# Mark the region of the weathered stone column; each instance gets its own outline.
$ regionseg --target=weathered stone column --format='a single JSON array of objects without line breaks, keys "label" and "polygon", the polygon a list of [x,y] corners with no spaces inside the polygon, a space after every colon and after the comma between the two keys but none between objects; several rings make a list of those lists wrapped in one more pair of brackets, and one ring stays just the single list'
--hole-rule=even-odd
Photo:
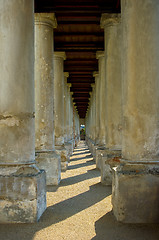
[{"label": "weathered stone column", "polygon": [[95,90],[96,86],[94,82],[92,85],[91,83],[92,91],[92,137],[93,143],[95,146],[96,134],[96,88]]},{"label": "weathered stone column", "polygon": [[11,1],[1,0],[0,14],[1,18],[0,25],[1,38],[0,49],[0,71],[1,75],[0,84],[0,223],[19,223],[34,222],[38,220],[46,208],[45,171],[38,169],[35,163],[35,130],[34,126],[35,121],[34,117],[35,113],[34,104],[34,21],[33,0],[25,0],[21,1],[13,0]]},{"label": "weathered stone column", "polygon": [[68,101],[69,99],[67,85],[67,78],[69,77],[69,73],[68,72],[64,72],[64,142],[67,143],[68,141],[68,132],[67,130],[69,126],[68,120],[69,118],[69,110]]},{"label": "weathered stone column", "polygon": [[[93,83],[92,86],[93,89],[92,96],[90,99],[89,106],[88,105],[87,115],[88,123],[86,129],[87,133],[86,134],[86,139],[89,147],[93,156],[94,160],[96,159],[96,149],[98,146],[98,139],[100,126],[99,117],[99,95],[99,76],[98,72],[94,72],[93,75],[95,78],[95,86]],[[90,115],[92,110],[92,118]],[[92,132],[92,137],[90,135]],[[92,138],[92,140],[90,139]]]},{"label": "weathered stone column", "polygon": [[53,90],[54,85],[52,51],[53,53],[53,28],[57,26],[56,19],[54,13],[36,13],[35,16],[35,108],[36,112],[35,117],[36,143],[36,158],[39,168],[46,170],[46,179],[47,185],[58,185],[61,179],[61,175],[60,156],[55,153],[54,134],[54,122],[53,103],[54,105],[53,96]]},{"label": "weathered stone column", "polygon": [[75,142],[74,129],[74,111],[73,98],[72,97],[73,93],[71,91],[70,96],[70,131],[72,140],[73,148],[73,150],[75,146]]},{"label": "weathered stone column", "polygon": [[121,143],[122,131],[121,133],[122,125],[122,98],[121,75],[121,25],[120,21],[121,17],[120,14],[102,14],[101,25],[104,29],[105,33],[105,60],[106,58],[105,67],[106,71],[105,98],[105,125],[106,149],[103,153],[103,158],[101,158],[101,181],[103,184],[110,185],[112,184],[112,167],[116,166],[120,162],[121,152]]},{"label": "weathered stone column", "polygon": [[71,146],[71,154],[72,156],[74,146],[73,139],[73,115],[71,106],[72,100],[72,94],[74,93],[70,92],[70,88],[72,85],[71,83],[67,83],[68,99],[67,103],[68,105],[68,125],[67,132],[68,138],[68,142]]},{"label": "weathered stone column", "polygon": [[96,148],[96,167],[99,169],[101,169],[101,154],[103,154],[105,150],[106,138],[106,131],[105,127],[106,121],[106,113],[105,115],[106,109],[106,100],[105,102],[106,96],[106,74],[105,70],[106,66],[105,61],[105,54],[103,51],[99,51],[96,53],[96,57],[98,60],[99,69],[99,73],[98,82],[99,80],[98,86],[99,90],[98,91],[98,96],[99,106],[98,104],[99,112],[99,125],[100,123],[98,138],[98,145]]},{"label": "weathered stone column", "polygon": [[61,155],[61,170],[64,171],[66,170],[68,166],[68,162],[69,158],[68,152],[64,146],[64,74],[63,67],[64,63],[63,63],[66,58],[66,56],[64,52],[55,52],[54,55],[54,104],[55,124],[55,147],[57,154]]},{"label": "weathered stone column", "polygon": [[158,122],[159,110],[159,45],[158,47],[159,40],[159,1],[155,0],[150,1],[148,0],[122,0],[122,15],[123,47],[123,56],[122,60],[123,64],[123,136],[122,146],[123,150],[122,155],[123,160],[121,165],[114,169],[113,188],[113,196],[112,200],[113,206],[113,211],[118,221],[133,223],[159,222],[159,210],[158,206],[159,200],[159,158],[158,154],[159,144],[159,126]]},{"label": "weathered stone column", "polygon": [[96,132],[95,144],[98,145],[99,137],[100,122],[100,118],[98,117],[100,117],[99,113],[100,105],[100,100],[99,102],[100,98],[99,98],[100,96],[99,91],[100,89],[99,74],[98,72],[94,72],[93,76],[95,77],[95,86],[96,84],[95,91],[95,95],[96,101],[95,105],[96,111],[95,121],[96,123],[95,134]]},{"label": "weathered stone column", "polygon": [[100,123],[99,134],[98,145],[103,147],[104,145],[105,147],[105,139],[106,141],[105,132],[105,98],[105,91],[106,81],[105,62],[105,53],[102,51],[98,51],[96,55],[97,60],[98,58],[99,72],[99,79],[98,77],[99,85],[98,84],[99,89],[98,96],[99,100],[99,104],[98,108],[100,105],[99,112],[99,119]]},{"label": "weathered stone column", "polygon": [[70,141],[70,134],[69,127],[70,129],[69,123],[70,125],[69,121],[70,115],[70,94],[69,90],[70,88],[68,87],[67,80],[68,76],[69,78],[69,74],[68,72],[64,72],[64,141],[65,147],[67,150],[70,158],[70,154],[71,156],[73,151],[72,147],[72,143]]},{"label": "weathered stone column", "polygon": [[89,133],[90,129],[89,118],[89,107],[88,105],[86,116],[86,127],[85,132],[86,130],[86,142],[88,146],[89,147],[90,147],[89,144]]},{"label": "weathered stone column", "polygon": [[79,116],[76,108],[74,105],[75,111],[75,141],[76,147],[80,139],[79,126]]},{"label": "weathered stone column", "polygon": [[90,135],[91,128],[90,113],[90,103],[91,105],[90,100],[89,98],[89,104],[87,109],[86,120],[87,118],[86,132],[86,138],[87,144],[91,152],[91,133]]},{"label": "weathered stone column", "polygon": [[88,143],[90,151],[93,156],[94,160],[95,158],[95,152],[96,148],[95,141],[95,114],[94,116],[95,112],[95,92],[93,92],[94,88],[94,83],[92,86],[93,89],[92,92],[88,93],[90,94],[89,105],[89,130],[90,128],[89,133],[89,138]]}]

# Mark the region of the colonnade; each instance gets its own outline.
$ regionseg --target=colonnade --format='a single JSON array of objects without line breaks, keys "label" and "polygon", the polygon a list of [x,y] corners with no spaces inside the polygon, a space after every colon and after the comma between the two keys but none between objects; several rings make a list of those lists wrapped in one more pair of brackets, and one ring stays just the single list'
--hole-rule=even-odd
[{"label": "colonnade", "polygon": [[94,73],[95,79],[95,88],[92,93],[89,106],[86,117],[86,139],[92,153],[96,162],[96,166],[101,170],[101,182],[106,185],[112,185],[112,198],[113,210],[116,220],[129,223],[159,222],[159,211],[158,207],[159,197],[159,176],[158,178],[159,167],[158,148],[159,150],[158,131],[159,89],[159,50],[158,46],[159,36],[158,25],[159,27],[159,2],[156,0],[151,1],[145,0],[121,0],[121,14],[111,14],[103,13],[101,17],[101,27],[104,28],[105,36],[105,52],[97,52],[97,58],[99,62],[99,73]]},{"label": "colonnade", "polygon": [[[65,172],[71,154],[79,139],[79,117],[70,92],[71,85],[66,83],[69,73],[64,73],[63,65],[67,55],[63,52],[54,52],[53,44],[53,30],[57,25],[55,15],[51,13],[34,14],[33,0],[13,1],[1,0],[0,16],[1,14],[0,28],[1,35],[0,54],[0,137],[0,223],[33,222],[38,220],[46,208],[46,185],[58,185],[61,178],[61,169]],[[159,200],[159,161],[158,157],[159,141],[159,126],[158,122],[159,100],[159,49],[158,45],[159,39],[159,4],[158,0],[121,0],[121,14],[102,14],[101,25],[105,33],[105,52],[97,52],[96,56],[99,62],[99,71],[93,73],[95,80],[85,121],[86,125],[86,139],[98,167],[101,171],[101,180],[103,184],[112,185],[112,201],[114,215],[118,221],[132,223],[158,222],[159,216],[158,204]]]},{"label": "colonnade", "polygon": [[74,111],[73,100],[70,91],[70,84],[67,84],[68,73],[64,73],[63,64],[66,57],[65,53],[61,52],[54,52],[53,41],[53,30],[57,25],[56,19],[54,13],[36,13],[34,16],[34,0],[28,0],[18,1],[16,0],[8,1],[2,0],[0,11],[1,18],[0,27],[1,36],[0,53],[0,70],[1,74],[0,83],[0,166],[0,223],[28,222],[34,222],[38,220],[46,208],[46,185],[58,185],[61,178],[61,170],[66,170],[69,158],[78,139],[79,117]]}]

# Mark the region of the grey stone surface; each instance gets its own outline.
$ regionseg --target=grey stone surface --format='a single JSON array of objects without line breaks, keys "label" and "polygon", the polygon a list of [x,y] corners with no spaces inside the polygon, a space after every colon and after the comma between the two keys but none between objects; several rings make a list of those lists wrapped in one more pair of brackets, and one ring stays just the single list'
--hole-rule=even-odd
[{"label": "grey stone surface", "polygon": [[65,147],[61,146],[55,146],[55,150],[57,154],[61,156],[61,171],[66,171],[68,167],[69,158],[69,154],[67,149]]},{"label": "grey stone surface", "polygon": [[106,148],[101,146],[98,146],[96,149],[96,156],[95,161],[96,159],[96,165],[97,169],[98,169],[102,170],[101,169],[102,162],[101,164],[103,154],[105,153]]},{"label": "grey stone surface", "polygon": [[107,149],[104,151],[103,152],[101,162],[101,183],[104,185],[112,185],[112,168],[119,165],[120,164],[121,156],[121,150],[113,149],[115,150]]},{"label": "grey stone surface", "polygon": [[0,175],[0,223],[29,223],[38,221],[41,216],[46,208],[46,191],[45,187],[46,183],[46,176],[44,170],[39,170],[32,168],[24,167],[20,169],[20,171],[10,175]]},{"label": "grey stone surface", "polygon": [[159,164],[158,166],[151,164],[152,165],[140,164],[125,164],[127,165],[115,167],[113,170],[112,198],[113,210],[115,216],[118,221],[129,223],[159,223],[159,210],[158,206],[159,202]]},{"label": "grey stone surface", "polygon": [[36,152],[36,157],[37,165],[39,168],[40,169],[44,169],[46,173],[46,184],[49,185],[58,185],[60,183],[61,179],[61,155],[56,154],[56,152],[52,151],[47,151],[45,152]]}]

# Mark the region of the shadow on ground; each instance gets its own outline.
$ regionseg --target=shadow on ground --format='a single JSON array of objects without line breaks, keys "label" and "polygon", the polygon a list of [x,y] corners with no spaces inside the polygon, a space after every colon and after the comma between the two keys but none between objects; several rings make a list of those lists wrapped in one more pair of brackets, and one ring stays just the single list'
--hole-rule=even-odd
[{"label": "shadow on ground", "polygon": [[[43,215],[38,223],[28,224],[0,224],[0,240],[32,240],[37,232],[50,226],[57,223],[61,222],[70,217],[88,208],[101,201],[105,198],[111,194],[111,188],[103,186],[99,183],[89,186],[88,191],[79,194],[51,206],[47,208]],[[48,192],[55,192],[61,187],[70,185],[98,177],[100,173],[95,169],[90,169],[85,173],[63,179],[62,180],[59,186],[48,186],[47,189]],[[86,162],[82,164],[79,164],[72,166],[72,169],[80,168],[86,166],[90,166],[95,163],[90,159],[91,154],[86,153]],[[84,158],[78,157],[79,153],[76,158],[71,160],[77,161]],[[87,153],[87,148],[83,148],[82,151],[86,149]],[[75,149],[75,153],[79,151]]]},{"label": "shadow on ground", "polygon": [[[71,162],[75,162],[81,160],[83,160],[83,157],[77,157],[79,158],[71,159]],[[84,158],[87,159],[93,159],[92,155],[90,154],[89,154]]]},{"label": "shadow on ground", "polygon": [[85,154],[89,154],[90,153],[89,150],[83,150],[79,152],[74,152],[73,156],[75,156]]},{"label": "shadow on ground", "polygon": [[68,169],[69,170],[71,170],[79,168],[88,166],[93,165],[94,165],[94,164],[93,160],[89,160],[91,161],[87,161],[86,163],[82,163],[74,165],[69,166]]},{"label": "shadow on ground", "polygon": [[[28,224],[0,224],[0,240],[29,240],[33,239],[35,233],[39,231],[56,223],[60,222],[89,207],[97,203],[105,198],[111,194],[111,188],[107,188],[98,183],[99,184],[92,185],[89,190],[83,193],[76,196],[63,201],[56,204],[47,208],[43,215],[38,223]],[[107,189],[107,191],[104,190]]]},{"label": "shadow on ground", "polygon": [[111,211],[98,220],[95,224],[95,226],[96,236],[91,240],[158,240],[159,238],[159,224],[129,224],[121,223],[117,222],[114,216],[112,211]]}]

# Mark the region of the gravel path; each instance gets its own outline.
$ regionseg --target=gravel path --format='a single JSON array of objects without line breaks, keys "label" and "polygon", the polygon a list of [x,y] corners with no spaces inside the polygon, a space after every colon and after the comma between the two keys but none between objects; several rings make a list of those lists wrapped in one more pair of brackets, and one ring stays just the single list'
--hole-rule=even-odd
[{"label": "gravel path", "polygon": [[144,224],[134,225],[136,224],[123,224],[116,221],[112,213],[111,198],[111,187],[102,186],[100,182],[100,172],[95,169],[95,164],[89,151],[84,142],[82,140],[75,150],[70,162],[68,170],[64,173],[62,173],[62,180],[60,186],[56,187],[48,187],[47,198],[47,205],[48,207],[38,223],[32,224],[0,224],[0,240],[63,240],[61,239],[70,240],[159,240],[159,225],[157,224],[148,225]]}]

